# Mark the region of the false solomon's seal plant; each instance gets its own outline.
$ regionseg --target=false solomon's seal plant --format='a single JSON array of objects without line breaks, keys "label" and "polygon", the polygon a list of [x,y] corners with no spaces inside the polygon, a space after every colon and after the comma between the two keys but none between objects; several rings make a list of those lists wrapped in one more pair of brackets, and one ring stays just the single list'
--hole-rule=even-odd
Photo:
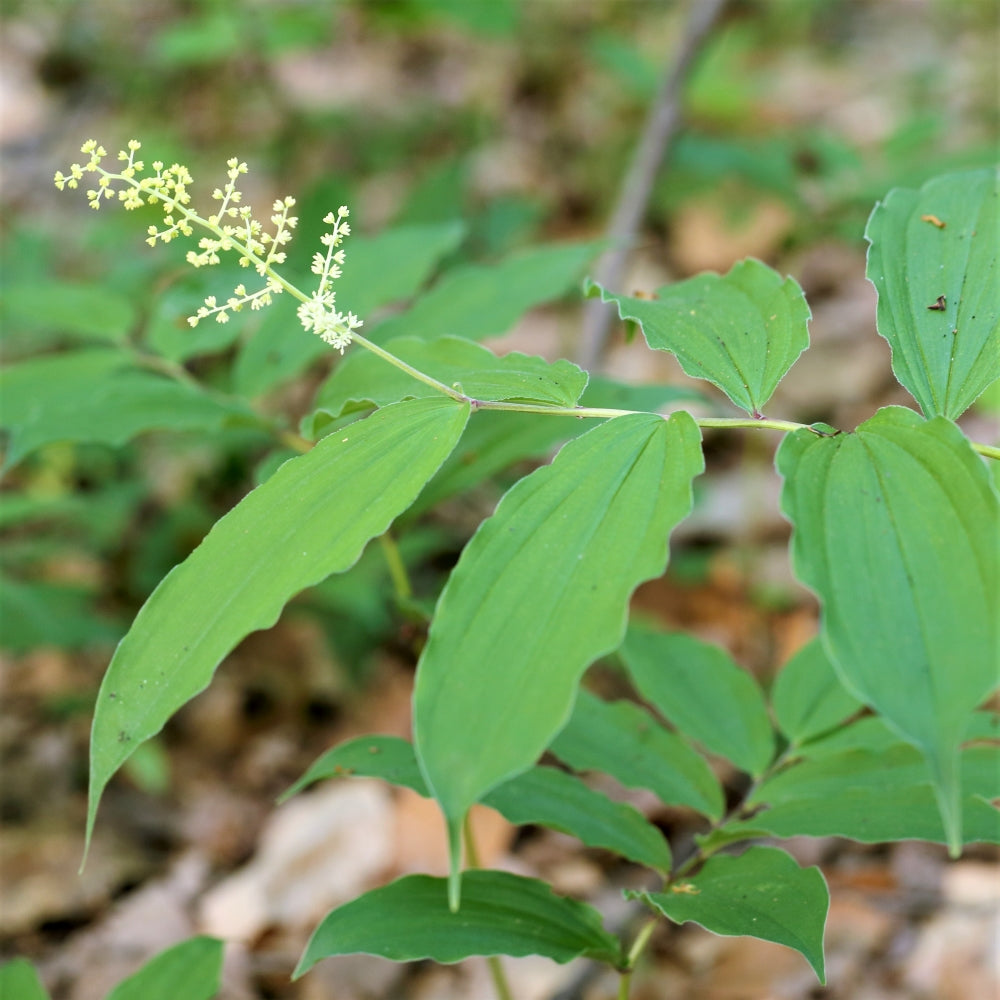
[{"label": "false solomon's seal plant", "polygon": [[[333,954],[367,952],[398,960],[541,954],[561,963],[583,955],[620,969],[622,998],[657,917],[696,922],[719,934],[758,936],[799,950],[824,981],[823,932],[829,896],[822,875],[761,838],[838,835],[868,842],[913,838],[942,842],[957,856],[967,843],[999,842],[996,719],[980,708],[997,685],[1000,648],[1000,502],[986,459],[1000,459],[1000,448],[968,439],[956,421],[1000,375],[999,171],[988,169],[938,177],[917,190],[892,190],[869,217],[868,277],[878,289],[878,331],[891,345],[893,372],[920,408],[884,407],[851,432],[764,417],[772,392],[808,344],[809,309],[798,284],[752,258],[637,299],[586,286],[640,327],[650,349],[675,353],[687,375],[718,386],[746,417],[657,413],[668,395],[600,382],[569,362],[496,355],[448,328],[387,340],[360,335],[361,320],[336,308],[333,286],[344,262],[347,209],[332,213],[313,266],[319,287],[304,292],[281,273],[295,223],[292,198],[275,201],[269,229],[242,203],[237,183],[247,166],[232,159],[213,215],[195,214],[187,168],[139,161],[134,140],[111,172],[97,143],[83,145],[89,160],[55,177],[59,188],[88,183],[90,204],[158,205],[164,220],[147,232],[150,244],[205,233],[187,258],[194,267],[212,266],[229,253],[258,278],[221,302],[207,298],[190,323],[262,307],[281,294],[298,299],[301,324],[347,356],[320,391],[302,450],[220,520],[196,550],[161,582],[118,647],[100,689],[92,731],[88,844],[102,791],[135,749],[208,684],[219,662],[251,631],[269,627],[296,593],[352,566],[370,541],[445,494],[467,439],[489,451],[476,423],[503,415],[505,436],[530,425],[543,451],[565,441],[553,460],[515,483],[469,541],[438,600],[415,677],[413,743],[380,735],[331,748],[288,792],[345,775],[377,776],[436,798],[448,824],[452,875],[404,877],[331,911],[316,930],[294,974]],[[820,634],[791,660],[766,692],[722,650],[689,636],[629,620],[629,595],[667,567],[669,534],[692,510],[692,482],[703,470],[701,428],[746,427],[784,434],[776,457],[795,573],[821,601]],[[486,803],[515,823],[547,825],[650,869],[649,889],[629,893],[651,917],[618,939],[589,905],[557,895],[544,881],[480,868],[465,820],[476,803]],[[695,852],[675,859],[662,832],[635,809],[592,789],[579,774],[598,770],[704,818]],[[601,700],[579,684],[588,665],[613,654],[643,702]],[[710,758],[721,758],[749,777],[743,800],[728,808]],[[508,989],[494,960],[498,992]]]}]

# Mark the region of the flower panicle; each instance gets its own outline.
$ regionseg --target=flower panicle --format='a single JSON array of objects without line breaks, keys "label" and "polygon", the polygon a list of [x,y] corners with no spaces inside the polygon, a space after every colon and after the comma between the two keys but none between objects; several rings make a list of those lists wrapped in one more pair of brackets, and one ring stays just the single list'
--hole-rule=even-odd
[{"label": "flower panicle", "polygon": [[242,267],[252,267],[263,280],[262,286],[251,292],[242,282],[223,303],[210,295],[187,321],[192,328],[209,316],[221,324],[248,305],[254,311],[271,304],[273,297],[286,289],[303,300],[298,314],[304,328],[343,352],[362,323],[355,314],[336,311],[332,283],[341,273],[345,253],[338,248],[350,231],[346,206],[323,218],[333,228],[320,239],[326,250],[314,255],[312,271],[320,277],[318,290],[309,298],[282,279],[274,269],[286,261],[286,247],[293,237],[299,219],[291,213],[297,203],[293,197],[278,199],[272,205],[270,232],[243,201],[243,194],[238,185],[240,178],[248,173],[248,165],[234,157],[227,161],[227,184],[214,190],[211,198],[219,203],[214,213],[203,219],[190,208],[193,179],[186,165],[152,161],[150,174],[144,162],[136,157],[142,143],[132,138],[116,157],[122,165],[116,173],[102,166],[109,153],[92,138],[80,147],[88,160],[70,165],[68,174],[57,171],[53,180],[59,190],[78,188],[88,174],[96,175],[95,187],[85,190],[90,207],[99,209],[103,201],[118,200],[128,211],[146,205],[162,206],[162,224],[148,226],[146,242],[151,246],[181,237],[192,237],[196,226],[209,231],[185,257],[194,268],[217,265],[225,252],[235,252]]},{"label": "flower panicle", "polygon": [[348,221],[349,211],[346,206],[341,206],[336,213],[329,212],[322,220],[332,228],[319,238],[326,251],[314,253],[311,270],[320,279],[316,290],[308,301],[303,302],[298,309],[299,320],[306,330],[314,333],[343,354],[353,338],[353,333],[364,324],[353,312],[342,313],[336,307],[332,283],[341,275],[345,252],[339,248],[344,238],[352,233]]}]

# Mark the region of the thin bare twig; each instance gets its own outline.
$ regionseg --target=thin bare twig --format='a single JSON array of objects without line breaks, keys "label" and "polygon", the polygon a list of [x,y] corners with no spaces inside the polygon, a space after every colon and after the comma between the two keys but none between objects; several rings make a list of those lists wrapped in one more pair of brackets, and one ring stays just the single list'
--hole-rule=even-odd
[{"label": "thin bare twig", "polygon": [[[730,0],[692,0],[692,7],[686,29],[650,113],[641,139],[621,188],[620,195],[607,232],[611,245],[600,258],[594,270],[596,281],[616,292],[624,274],[626,260],[644,215],[657,173],[668,152],[679,125],[682,88],[705,42]],[[612,307],[594,298],[586,304],[577,361],[584,368],[593,371],[600,361],[613,321]]]}]

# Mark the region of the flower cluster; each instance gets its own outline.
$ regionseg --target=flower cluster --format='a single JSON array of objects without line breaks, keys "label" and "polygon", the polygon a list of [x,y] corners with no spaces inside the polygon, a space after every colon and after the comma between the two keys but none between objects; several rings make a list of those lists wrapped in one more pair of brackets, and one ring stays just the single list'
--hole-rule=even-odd
[{"label": "flower cluster", "polygon": [[310,299],[299,306],[297,313],[304,328],[317,334],[327,343],[343,352],[350,343],[354,331],[363,324],[353,312],[343,314],[335,309],[335,295],[331,283],[340,276],[345,252],[338,248],[346,236],[350,235],[350,226],[346,221],[350,211],[342,205],[336,214],[330,212],[322,220],[333,228],[321,237],[321,242],[326,248],[326,253],[318,252],[314,255],[311,269],[320,279],[317,290]]},{"label": "flower cluster", "polygon": [[342,314],[335,309],[332,282],[340,275],[345,253],[337,248],[350,231],[345,206],[323,219],[333,228],[320,239],[327,251],[315,254],[312,271],[320,277],[319,287],[310,298],[286,281],[274,269],[286,261],[285,247],[291,240],[298,221],[291,213],[296,199],[288,197],[274,201],[270,218],[274,232],[268,231],[245,204],[236,182],[248,172],[247,164],[232,157],[227,163],[227,184],[211,195],[220,204],[216,212],[204,219],[189,208],[192,178],[186,166],[176,163],[166,168],[160,160],[152,163],[153,174],[145,174],[145,163],[135,158],[142,145],[133,138],[117,156],[124,165],[116,174],[101,166],[108,152],[91,139],[80,148],[89,158],[86,163],[72,163],[68,176],[59,171],[55,174],[55,187],[75,189],[88,173],[97,175],[96,186],[86,191],[89,204],[98,210],[104,200],[118,199],[128,211],[146,204],[163,206],[163,227],[148,226],[146,242],[153,246],[158,242],[168,243],[179,235],[191,237],[196,225],[212,234],[198,240],[198,249],[187,252],[186,260],[196,268],[218,264],[224,252],[236,252],[241,267],[253,267],[265,283],[251,293],[242,282],[221,305],[213,295],[187,320],[192,327],[211,315],[221,324],[248,305],[254,311],[272,303],[274,295],[287,291],[303,301],[297,312],[304,328],[343,352],[362,323],[353,313]]}]

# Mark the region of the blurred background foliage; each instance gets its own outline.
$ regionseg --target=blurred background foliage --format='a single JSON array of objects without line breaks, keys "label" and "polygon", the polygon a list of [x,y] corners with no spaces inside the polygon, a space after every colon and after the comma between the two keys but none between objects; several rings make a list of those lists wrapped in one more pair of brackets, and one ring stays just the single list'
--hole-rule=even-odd
[{"label": "blurred background foliage", "polygon": [[[195,205],[205,206],[232,155],[248,162],[247,201],[259,207],[292,193],[301,219],[287,268],[305,274],[327,211],[347,203],[353,228],[337,305],[360,313],[373,339],[436,327],[548,357],[574,357],[581,317],[580,279],[596,255],[639,135],[693,5],[666,0],[5,0],[0,41],[3,179],[0,204],[1,417],[5,431],[47,407],[74,429],[112,350],[166,385],[159,424],[127,397],[96,434],[56,435],[15,453],[9,435],[0,490],[0,609],[9,713],[0,743],[7,763],[0,819],[26,825],[49,810],[68,814],[70,871],[77,865],[89,711],[112,646],[156,584],[246,492],[292,454],[298,434],[324,433],[356,415],[323,410],[321,389],[340,357],[298,329],[289,301],[191,331],[184,320],[209,293],[226,295],[243,273],[231,265],[193,273],[179,243],[148,249],[142,237],[155,212],[90,211],[80,192],[58,194],[50,181],[92,136],[113,152],[137,136],[146,159],[185,162],[195,176]],[[800,279],[814,312],[814,344],[776,398],[779,416],[851,427],[894,396],[886,347],[875,338],[873,297],[864,280],[864,223],[874,203],[893,186],[917,186],[940,171],[991,164],[997,158],[997,7],[982,0],[731,0],[683,89],[684,124],[657,179],[623,290],[631,294],[752,255]],[[414,593],[394,587],[392,554],[372,545],[354,569],[299,596],[282,621],[293,629],[243,651],[236,727],[194,725],[207,703],[180,714],[170,755],[154,740],[130,765],[142,809],[107,807],[108,825],[139,832],[155,855],[186,836],[148,798],[162,796],[186,738],[200,774],[208,759],[226,758],[284,704],[291,752],[272,767],[262,749],[238,774],[263,811],[312,754],[328,745],[335,720],[359,710],[358,688],[379,648],[412,663],[429,609],[458,551],[506,486],[554,447],[562,431],[483,415],[397,541]],[[698,508],[672,554],[673,583],[651,586],[637,603],[733,647],[744,664],[768,672],[810,634],[816,610],[788,573],[771,467],[773,443],[760,436],[706,436],[710,473],[697,482]],[[601,373],[645,385],[643,407],[677,400],[691,385],[618,332]],[[783,641],[755,641],[749,605],[768,614],[806,607]],[[39,397],[23,388],[25,366],[80,351]],[[251,849],[252,823],[215,859],[229,865]],[[603,405],[626,405],[622,385],[594,380]],[[5,946],[33,925],[14,916],[0,927]],[[134,865],[110,878],[106,894],[138,878]],[[199,410],[189,419],[183,403],[197,388]],[[209,694],[225,705],[224,675]],[[64,919],[84,921],[91,901]],[[44,932],[26,951],[44,951]]]}]

